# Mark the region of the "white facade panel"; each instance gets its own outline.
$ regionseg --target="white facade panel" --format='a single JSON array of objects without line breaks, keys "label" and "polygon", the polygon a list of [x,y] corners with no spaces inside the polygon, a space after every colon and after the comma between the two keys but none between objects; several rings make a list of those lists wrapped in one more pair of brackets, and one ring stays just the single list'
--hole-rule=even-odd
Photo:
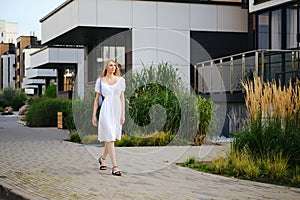
[{"label": "white facade panel", "polygon": [[[80,61],[81,60],[80,56],[79,56],[77,51],[81,51],[83,52],[83,49],[79,49],[63,48],[49,48],[49,58],[48,63],[76,63]],[[83,57],[83,53],[82,54],[82,59]]]},{"label": "white facade panel", "polygon": [[167,3],[159,2],[158,5],[158,28],[164,28],[182,30],[190,30],[190,4],[176,3]]},{"label": "white facade panel", "polygon": [[78,16],[79,16],[78,20],[79,20],[78,24],[80,25],[87,26],[95,26],[97,23],[96,18],[97,20],[97,0],[79,0],[78,6],[79,10]]},{"label": "white facade panel", "polygon": [[167,29],[133,29],[133,44],[132,48],[133,50],[132,54],[133,68],[135,70],[142,66],[142,64],[149,66],[153,64],[156,66],[158,63],[167,62],[171,64],[174,68],[178,68],[183,76],[185,76],[181,78],[189,78],[189,74],[190,46],[189,41],[190,43],[189,31],[178,31]]},{"label": "white facade panel", "polygon": [[17,39],[19,36],[18,27],[18,23],[14,22],[6,22],[6,37],[5,42],[8,43],[12,43],[17,44]]},{"label": "white facade panel", "polygon": [[11,85],[9,86],[15,88],[15,83],[14,79],[15,75],[15,70],[14,66],[16,59],[16,58],[15,54],[9,54],[8,57],[9,61],[9,65],[8,65],[10,72],[10,80],[8,84]]},{"label": "white facade panel", "polygon": [[176,31],[172,30],[162,29],[163,30],[158,30],[158,61],[170,62],[172,64],[178,66],[185,65],[189,65],[190,57],[190,42],[189,31]]},{"label": "white facade panel", "polygon": [[191,30],[195,30],[195,31],[199,30],[204,31],[216,31],[217,29],[217,18],[218,14],[217,10],[218,10],[216,5],[209,5],[197,4],[193,4],[191,7]]},{"label": "white facade panel", "polygon": [[3,88],[5,88],[9,86],[8,83],[8,68],[9,70],[8,61],[8,57],[7,55],[3,55],[2,57],[1,55],[2,62],[3,60],[2,66],[2,70],[3,68],[2,74]]},{"label": "white facade panel", "polygon": [[146,5],[144,1],[133,1],[133,27],[135,27],[144,28],[142,27],[148,28],[157,27],[157,2],[147,2]]},{"label": "white facade panel", "polygon": [[32,78],[44,76],[43,77],[55,78],[57,73],[55,69],[30,69],[27,71],[27,75],[26,78]]},{"label": "white facade panel", "polygon": [[78,26],[78,20],[79,16],[78,9],[78,1],[73,1],[67,5],[62,9],[58,12],[57,12],[50,17],[43,21],[41,26],[42,30],[42,42],[44,43],[49,41],[49,40],[53,39],[59,35],[61,35],[66,32],[77,26]]},{"label": "white facade panel", "polygon": [[132,1],[124,0],[97,0],[97,18],[98,26],[105,27],[121,27],[125,28],[132,27]]},{"label": "white facade panel", "polygon": [[32,67],[31,62],[31,58],[30,54],[35,52],[36,51],[40,50],[40,48],[32,48],[30,49],[24,49],[23,51],[25,58],[24,57],[25,72],[25,76],[27,75],[26,73],[27,69],[31,68]]},{"label": "white facade panel", "polygon": [[258,11],[264,9],[268,8],[282,4],[289,2],[291,2],[294,0],[275,0],[269,1],[262,3],[261,3],[254,5],[254,0],[249,0],[249,11],[250,13]]},{"label": "white facade panel", "polygon": [[241,9],[240,7],[232,6],[218,6],[218,16],[217,20],[218,26],[217,31],[234,32],[247,32],[248,30],[248,11],[245,9]]},{"label": "white facade panel", "polygon": [[158,40],[157,35],[157,29],[153,29],[147,28],[149,29],[136,29],[132,30],[132,36],[133,34],[132,41],[132,57],[133,65],[140,66],[141,66],[143,62],[146,66],[152,63],[157,63],[157,44]]},{"label": "white facade panel", "polygon": [[33,68],[48,63],[49,59],[49,50],[50,49],[46,48],[44,49],[43,49],[36,53],[32,55],[31,56],[31,67]]}]

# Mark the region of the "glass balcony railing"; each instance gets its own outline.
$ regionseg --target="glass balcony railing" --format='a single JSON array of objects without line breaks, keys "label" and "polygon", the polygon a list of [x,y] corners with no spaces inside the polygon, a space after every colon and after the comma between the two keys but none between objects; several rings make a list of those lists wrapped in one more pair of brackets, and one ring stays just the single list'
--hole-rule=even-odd
[{"label": "glass balcony railing", "polygon": [[242,92],[242,88],[241,81],[247,79],[252,79],[255,74],[262,77],[266,81],[270,81],[275,80],[283,84],[287,84],[291,80],[295,80],[299,74],[298,71],[300,69],[299,64],[300,50],[270,50],[262,49],[242,53],[220,58],[201,62],[194,65],[195,75],[196,76],[194,86],[195,91],[202,94],[206,94],[220,92]]}]

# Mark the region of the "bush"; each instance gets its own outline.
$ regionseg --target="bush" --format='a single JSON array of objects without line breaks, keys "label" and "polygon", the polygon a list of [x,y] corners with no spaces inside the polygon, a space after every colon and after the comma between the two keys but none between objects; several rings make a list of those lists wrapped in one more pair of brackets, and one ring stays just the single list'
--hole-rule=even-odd
[{"label": "bush", "polygon": [[[288,163],[291,168],[295,167],[300,161],[300,100],[299,96],[300,86],[299,81],[293,85],[291,84],[287,87],[282,88],[277,86],[275,82],[271,83],[264,83],[260,78],[255,77],[253,82],[245,82],[243,83],[246,93],[246,104],[249,114],[249,118],[243,131],[237,134],[233,142],[234,151],[242,151],[244,148],[252,158],[259,159],[274,159],[273,155],[280,155],[288,160]],[[270,152],[274,152],[270,158]]]},{"label": "bush", "polygon": [[85,136],[94,135],[98,135],[97,128],[92,125],[92,122],[93,106],[95,94],[93,90],[89,94],[82,99],[78,98],[73,98],[72,110],[73,112],[73,118],[75,125],[76,130],[81,138],[84,138]]},{"label": "bush", "polygon": [[272,179],[277,181],[280,180],[286,176],[288,167],[288,158],[284,158],[281,152],[278,154],[273,152],[273,153],[270,154],[264,162],[264,164],[267,174],[271,176]]},{"label": "bush", "polygon": [[216,173],[221,174],[222,174],[227,170],[229,163],[228,159],[227,159],[223,157],[219,157],[219,158],[212,160],[212,171],[213,169]]},{"label": "bush", "polygon": [[84,144],[97,144],[99,142],[98,139],[98,135],[86,135],[82,137],[81,138],[81,142]]},{"label": "bush", "polygon": [[69,139],[71,142],[80,143],[81,143],[81,138],[80,138],[78,133],[76,132],[70,132],[69,135]]},{"label": "bush", "polygon": [[57,96],[56,90],[56,86],[55,84],[52,84],[48,85],[44,93],[43,97],[50,98],[56,98]]},{"label": "bush", "polygon": [[71,123],[71,117],[69,119],[68,117],[73,115],[71,113],[72,101],[67,99],[58,99],[44,98],[40,100],[33,103],[26,114],[26,122],[27,120],[29,126],[34,127],[56,127],[57,125],[57,112],[62,112],[67,114],[65,118],[70,121],[64,121],[64,123]]},{"label": "bush", "polygon": [[175,136],[178,138],[183,138],[192,142],[197,134],[207,134],[211,119],[212,113],[212,101],[204,99],[191,94],[182,81],[178,73],[178,70],[173,68],[169,63],[162,63],[155,67],[153,66],[145,67],[140,71],[130,76],[126,76],[126,83],[127,87],[125,93],[128,111],[126,114],[126,119],[133,119],[131,120],[126,120],[123,128],[126,134],[136,136],[137,132],[142,134],[137,137],[146,137],[158,131],[168,132]]},{"label": "bush", "polygon": [[170,133],[168,132],[166,133],[162,131],[154,133],[150,136],[144,137],[140,137],[132,136],[125,134],[123,134],[121,140],[117,140],[115,143],[116,146],[121,146],[125,147],[132,146],[165,146],[169,144],[174,138],[174,136]]},{"label": "bush", "polygon": [[25,95],[21,90],[12,88],[13,87],[6,87],[8,88],[4,88],[4,89],[0,94],[0,106],[4,108],[5,107],[11,106],[15,111],[19,110],[19,108],[23,106],[25,103],[27,99],[26,93]]}]

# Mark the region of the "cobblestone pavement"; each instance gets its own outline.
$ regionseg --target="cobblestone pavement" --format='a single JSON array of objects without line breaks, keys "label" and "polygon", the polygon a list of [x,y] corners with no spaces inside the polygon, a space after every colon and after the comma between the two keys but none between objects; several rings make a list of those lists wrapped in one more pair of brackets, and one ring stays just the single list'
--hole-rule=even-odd
[{"label": "cobblestone pavement", "polygon": [[183,161],[192,154],[198,159],[207,160],[221,152],[225,152],[228,147],[215,147],[211,146],[195,147],[167,147],[159,148],[155,147],[121,148],[116,149],[118,163],[124,174],[120,177],[112,176],[109,159],[107,159],[108,170],[104,171],[99,170],[97,159],[103,149],[102,147],[81,145],[63,141],[67,138],[68,132],[54,128],[28,128],[18,123],[18,117],[6,117],[0,116],[0,185],[12,192],[17,194],[25,199],[149,199],[266,199],[300,199],[300,189],[284,187],[241,180],[204,173],[177,166],[174,162]]}]

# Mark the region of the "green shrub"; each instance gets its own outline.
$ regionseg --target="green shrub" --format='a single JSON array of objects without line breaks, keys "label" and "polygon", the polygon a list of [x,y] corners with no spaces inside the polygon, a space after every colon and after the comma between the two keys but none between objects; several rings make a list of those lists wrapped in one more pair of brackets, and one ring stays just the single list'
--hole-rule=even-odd
[{"label": "green shrub", "polygon": [[70,132],[69,135],[69,139],[71,142],[80,143],[81,143],[81,139],[78,133],[76,132]]},{"label": "green shrub", "polygon": [[56,88],[56,84],[50,84],[50,86],[49,84],[45,90],[43,97],[50,98],[55,98],[57,97]]},{"label": "green shrub", "polygon": [[151,135],[146,137],[142,137],[132,136],[127,134],[123,134],[121,138],[121,140],[117,140],[115,143],[116,146],[128,147],[131,146],[165,146],[167,145],[173,140],[174,136],[170,133],[168,132],[166,133],[162,131],[154,133]]},{"label": "green shrub", "polygon": [[189,141],[193,141],[196,134],[207,134],[212,116],[212,101],[201,98],[200,96],[196,97],[187,90],[186,86],[182,81],[178,73],[178,69],[174,69],[169,63],[161,63],[156,67],[152,66],[144,67],[141,71],[130,76],[126,76],[126,83],[127,87],[125,93],[128,111],[126,114],[126,119],[133,119],[131,120],[126,120],[123,128],[126,133],[130,135],[141,133],[144,135],[152,135],[154,132],[159,131],[169,132],[178,138],[183,138]]},{"label": "green shrub", "polygon": [[267,174],[271,176],[272,179],[277,181],[280,180],[286,176],[288,167],[288,158],[283,157],[283,155],[282,153],[276,154],[278,153],[271,152],[267,157],[264,162],[264,164]]},{"label": "green shrub", "polygon": [[73,114],[73,118],[75,125],[75,127],[77,131],[81,138],[84,138],[85,136],[92,135],[97,135],[98,133],[97,127],[94,127],[92,124],[93,105],[94,101],[95,93],[94,91],[90,91],[87,96],[86,95],[83,99],[77,98],[73,98],[72,109]]},{"label": "green shrub", "polygon": [[86,135],[82,137],[81,138],[81,142],[84,144],[95,144],[99,143],[98,139],[98,135]]},{"label": "green shrub", "polygon": [[4,110],[4,109],[1,105],[0,107],[0,112],[3,112]]},{"label": "green shrub", "polygon": [[300,166],[296,166],[291,180],[292,184],[299,187],[300,185]]},{"label": "green shrub", "polygon": [[8,88],[4,88],[2,92],[0,94],[0,106],[5,107],[11,106],[15,111],[18,111],[20,107],[24,105],[27,99],[27,98],[26,94],[21,91],[22,90],[11,88],[13,87],[6,87]]},{"label": "green shrub", "polygon": [[189,157],[184,163],[186,165],[195,164],[195,157],[193,156]]},{"label": "green shrub", "polygon": [[220,174],[223,174],[227,169],[229,164],[229,160],[228,159],[223,157],[218,157],[220,158],[214,159],[212,161],[212,171],[213,169],[216,173]]},{"label": "green shrub", "polygon": [[253,81],[245,82],[243,83],[246,93],[246,97],[245,99],[249,117],[247,122],[240,133],[236,134],[233,143],[233,147],[235,151],[242,151],[244,148],[252,158],[259,159],[274,159],[273,156],[265,158],[272,152],[275,155],[281,155],[283,159],[287,159],[289,167],[292,168],[300,163],[300,100],[299,95],[300,87],[300,83],[298,82],[293,85],[290,82],[289,86],[282,88],[277,86],[275,82],[270,83],[264,82],[256,76]]},{"label": "green shrub", "polygon": [[[69,120],[68,116],[71,115],[71,108],[72,104],[71,100],[65,99],[58,99],[44,98],[32,104],[26,114],[26,120],[31,127],[56,127],[57,125],[57,112],[61,112],[69,114],[65,118]],[[63,122],[68,123],[68,121],[64,122],[66,121]]]}]

